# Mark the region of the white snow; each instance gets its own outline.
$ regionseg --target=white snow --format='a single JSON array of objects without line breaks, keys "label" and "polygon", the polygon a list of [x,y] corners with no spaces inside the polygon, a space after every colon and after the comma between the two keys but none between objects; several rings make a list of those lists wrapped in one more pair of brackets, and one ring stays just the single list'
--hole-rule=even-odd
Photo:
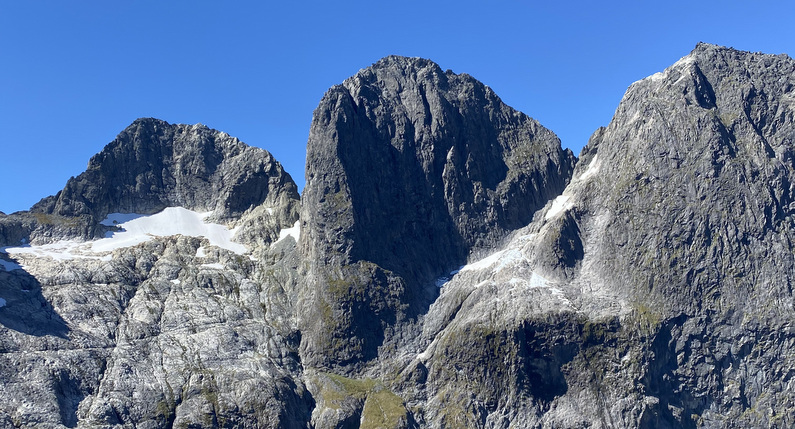
[{"label": "white snow", "polygon": [[206,257],[206,252],[203,246],[201,246],[197,248],[196,252],[195,257]]},{"label": "white snow", "polygon": [[182,282],[178,279],[174,279],[170,280],[171,283],[176,285],[180,285],[181,283]]},{"label": "white snow", "polygon": [[498,262],[502,256],[506,253],[506,250],[502,250],[494,253],[484,258],[472,263],[466,265],[460,268],[460,272],[481,270],[491,267],[494,264]]},{"label": "white snow", "polygon": [[87,243],[74,240],[63,240],[58,242],[35,246],[27,245],[16,247],[9,247],[4,250],[10,254],[28,254],[37,257],[49,257],[55,260],[64,261],[78,258],[104,260],[108,260],[111,258],[92,255]]},{"label": "white snow", "polygon": [[590,177],[597,173],[601,164],[600,160],[598,158],[598,153],[593,158],[588,166],[587,170],[577,179],[580,180],[585,180]]},{"label": "white snow", "polygon": [[564,195],[560,195],[553,201],[552,205],[545,215],[545,220],[548,220],[554,217],[571,208],[572,204],[569,201],[569,196]]},{"label": "white snow", "polygon": [[[133,246],[147,241],[153,236],[168,236],[180,234],[187,236],[207,238],[211,244],[242,255],[248,250],[241,244],[232,241],[233,232],[221,224],[205,223],[203,219],[211,213],[199,213],[180,207],[170,207],[154,215],[144,216],[138,215],[130,220],[121,222],[116,225],[122,228],[122,232],[109,232],[105,238],[93,243],[92,248],[93,252],[108,252],[120,248]],[[106,224],[124,216],[135,216],[131,214],[121,214],[115,213],[108,216],[102,223]]]},{"label": "white snow", "polygon": [[[49,257],[55,260],[92,259],[107,261],[111,260],[110,252],[119,248],[130,247],[147,241],[156,236],[168,236],[180,234],[187,236],[207,238],[211,244],[242,255],[247,251],[246,247],[231,240],[235,230],[230,230],[223,225],[203,222],[212,213],[199,213],[179,207],[171,207],[153,215],[143,215],[131,213],[114,213],[107,216],[100,224],[119,227],[121,231],[107,233],[105,238],[89,242],[82,242],[74,240],[67,240],[41,245],[24,245],[17,247],[8,247],[1,250],[10,254],[27,254],[37,257]],[[200,248],[197,252],[198,257],[202,251],[202,257],[204,251]],[[11,266],[2,262],[3,267],[7,269]],[[18,266],[11,269],[22,268]]]},{"label": "white snow", "polygon": [[296,221],[293,227],[285,229],[282,229],[279,233],[279,239],[276,241],[278,242],[284,239],[289,236],[293,237],[296,242],[300,241],[299,240],[300,234],[300,221]]},{"label": "white snow", "polygon": [[533,272],[530,279],[529,284],[530,288],[540,288],[547,287],[548,285],[547,279],[546,279],[542,276],[534,272]]},{"label": "white snow", "polygon": [[7,302],[5,299],[1,298],[0,299],[0,308],[1,308],[5,306],[6,306]]},{"label": "white snow", "polygon": [[0,260],[0,267],[2,267],[7,271],[18,270],[16,269],[21,269],[23,268],[19,265],[15,263],[1,259]]},{"label": "white snow", "polygon": [[209,264],[202,264],[201,266],[206,268],[223,270],[226,267],[222,264],[218,263],[213,263]]},{"label": "white snow", "polygon": [[266,210],[268,214],[272,216],[274,212],[273,208],[268,208],[264,209]]},{"label": "white snow", "polygon": [[500,271],[507,266],[522,259],[523,257],[521,250],[512,248],[499,251],[480,260],[464,266],[459,269],[459,271],[473,271],[482,270],[493,267],[492,271],[496,273]]}]

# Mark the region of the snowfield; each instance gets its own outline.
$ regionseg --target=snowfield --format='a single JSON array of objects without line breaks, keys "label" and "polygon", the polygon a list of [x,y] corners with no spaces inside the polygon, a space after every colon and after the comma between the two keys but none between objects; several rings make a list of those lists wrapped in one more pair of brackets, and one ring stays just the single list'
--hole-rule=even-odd
[{"label": "snowfield", "polygon": [[222,225],[203,222],[210,213],[199,213],[180,207],[173,207],[165,209],[159,213],[147,216],[132,214],[113,213],[100,223],[106,225],[116,225],[122,228],[122,232],[108,232],[105,238],[93,243],[92,252],[108,252],[116,249],[133,246],[147,241],[153,236],[170,236],[180,234],[186,236],[207,238],[211,244],[242,255],[248,250],[241,244],[232,241],[234,230],[230,230]]},{"label": "snowfield", "polygon": [[[1,250],[9,254],[28,254],[37,257],[49,257],[57,260],[88,259],[111,260],[110,252],[117,249],[134,246],[145,242],[156,236],[162,237],[178,235],[207,238],[210,244],[242,255],[248,251],[245,246],[232,240],[235,231],[219,224],[207,223],[203,220],[211,213],[199,213],[180,207],[171,207],[151,216],[132,213],[111,213],[100,224],[119,227],[120,231],[108,232],[104,238],[88,242],[81,242],[73,240],[65,240],[44,245],[9,247]],[[0,259],[0,263],[7,270],[21,268],[17,265]],[[204,249],[197,249],[197,256],[204,253]]]},{"label": "snowfield", "polygon": [[300,220],[296,221],[293,227],[280,230],[279,237],[277,242],[281,241],[289,236],[293,237],[296,242],[300,241],[299,240],[300,234]]}]

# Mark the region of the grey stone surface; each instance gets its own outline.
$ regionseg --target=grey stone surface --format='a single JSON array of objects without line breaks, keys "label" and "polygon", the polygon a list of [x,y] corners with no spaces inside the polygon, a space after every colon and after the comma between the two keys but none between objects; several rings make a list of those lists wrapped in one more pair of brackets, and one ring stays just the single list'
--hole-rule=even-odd
[{"label": "grey stone surface", "polygon": [[467,75],[445,72],[428,59],[386,57],[327,92],[314,114],[307,150],[307,184],[302,197],[302,252],[309,265],[305,298],[308,316],[303,324],[303,357],[312,364],[326,367],[358,365],[372,358],[385,338],[385,330],[422,312],[435,296],[434,279],[465,262],[471,254],[493,247],[511,231],[529,223],[535,211],[564,189],[576,161],[570,151],[561,149],[558,137],[534,120],[504,104],[491,89]]},{"label": "grey stone surface", "polygon": [[[792,427],[795,386],[792,381],[793,331],[791,189],[793,171],[790,160],[795,129],[793,97],[795,62],[788,57],[749,53],[700,43],[693,52],[666,70],[631,85],[608,127],[598,130],[582,153],[569,186],[493,255],[454,274],[425,318],[421,339],[403,350],[404,391],[409,401],[424,406],[417,418],[433,427],[459,424],[465,427],[715,427]],[[423,378],[420,389],[413,380]]]}]

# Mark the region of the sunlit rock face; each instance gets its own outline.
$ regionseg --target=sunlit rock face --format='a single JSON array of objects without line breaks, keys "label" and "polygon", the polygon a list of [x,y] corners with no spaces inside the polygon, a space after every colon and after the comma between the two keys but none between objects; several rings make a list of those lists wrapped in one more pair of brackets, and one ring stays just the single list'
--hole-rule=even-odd
[{"label": "sunlit rock face", "polygon": [[0,312],[3,385],[0,427],[204,427],[221,425],[243,427],[306,427],[313,403],[301,380],[297,349],[299,336],[292,321],[298,262],[296,248],[299,199],[295,183],[267,151],[250,147],[225,134],[202,126],[173,125],[154,119],[137,120],[89,162],[88,171],[71,180],[57,196],[45,198],[30,211],[0,218],[0,233],[4,241],[0,274]]},{"label": "sunlit rock face", "polygon": [[551,131],[502,103],[486,85],[418,58],[387,57],[328,91],[314,113],[307,150],[307,186],[300,200],[293,180],[269,154],[204,126],[173,125],[154,119],[137,120],[89,162],[88,170],[28,211],[0,217],[0,427],[165,428],[169,427],[380,428],[459,427],[730,428],[795,426],[793,299],[793,143],[795,139],[795,62],[789,58],[702,44],[668,69],[630,85],[611,123],[595,132],[576,162]]}]

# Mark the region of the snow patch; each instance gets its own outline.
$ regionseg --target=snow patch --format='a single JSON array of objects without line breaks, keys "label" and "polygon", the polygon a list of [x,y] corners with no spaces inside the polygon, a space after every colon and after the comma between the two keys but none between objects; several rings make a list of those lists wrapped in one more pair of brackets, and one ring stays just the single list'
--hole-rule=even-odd
[{"label": "snow patch", "polygon": [[226,267],[222,264],[218,263],[212,263],[210,264],[202,264],[201,266],[206,268],[222,270]]},{"label": "snow patch", "polygon": [[174,279],[170,280],[171,283],[176,285],[180,285],[181,283],[182,282],[178,279]]},{"label": "snow patch", "polygon": [[279,233],[279,237],[277,242],[281,241],[289,236],[293,237],[296,242],[300,241],[299,240],[300,234],[300,220],[295,222],[294,226],[290,228],[282,229]]},{"label": "snow patch", "polygon": [[206,257],[206,253],[204,248],[205,247],[201,246],[197,248],[196,252],[195,257]]},{"label": "snow patch", "polygon": [[587,170],[577,179],[580,180],[585,180],[598,172],[601,164],[597,153],[593,158],[588,166]]},{"label": "snow patch", "polygon": [[461,272],[482,270],[490,267],[498,262],[508,250],[503,250],[494,253],[482,259],[472,263],[466,265],[460,268]]},{"label": "snow patch", "polygon": [[570,197],[565,195],[561,195],[556,197],[552,204],[552,205],[545,215],[545,220],[548,220],[570,209],[573,205],[569,201]]},{"label": "snow patch", "polygon": [[203,213],[194,212],[181,207],[169,207],[157,214],[145,216],[141,215],[115,213],[108,216],[102,223],[106,225],[110,222],[124,220],[116,224],[123,230],[119,232],[109,232],[106,237],[93,243],[92,252],[109,252],[120,248],[129,247],[148,241],[153,236],[170,236],[179,234],[187,236],[207,238],[211,244],[241,255],[248,250],[241,244],[232,241],[233,232],[221,224],[205,223],[204,219],[212,213]]},{"label": "snow patch", "polygon": [[542,276],[534,272],[533,272],[530,279],[529,284],[530,288],[541,288],[548,287],[548,281]]},{"label": "snow patch", "polygon": [[49,257],[58,261],[66,261],[80,258],[84,259],[107,260],[111,259],[92,254],[89,248],[91,244],[74,240],[63,240],[58,242],[35,246],[27,245],[5,248],[5,252],[18,255],[23,254],[31,255],[38,258],[45,257]]},{"label": "snow patch", "polygon": [[[171,207],[153,215],[143,215],[131,213],[110,213],[100,224],[107,226],[118,226],[122,231],[108,232],[104,238],[90,242],[67,240],[41,245],[25,245],[1,249],[8,254],[27,254],[38,258],[47,257],[60,261],[66,261],[76,259],[92,259],[104,261],[110,261],[113,257],[108,253],[119,248],[130,247],[148,241],[154,236],[162,236],[181,235],[207,238],[211,244],[239,254],[245,253],[248,249],[241,244],[232,241],[233,232],[222,225],[203,222],[213,212],[203,213],[194,212],[180,207]],[[5,269],[9,266],[1,263]]]},{"label": "snow patch", "polygon": [[265,210],[266,210],[268,214],[272,216],[274,212],[273,208],[265,208]]},{"label": "snow patch", "polygon": [[1,308],[7,305],[7,301],[5,299],[1,298],[0,299],[0,308]]}]

